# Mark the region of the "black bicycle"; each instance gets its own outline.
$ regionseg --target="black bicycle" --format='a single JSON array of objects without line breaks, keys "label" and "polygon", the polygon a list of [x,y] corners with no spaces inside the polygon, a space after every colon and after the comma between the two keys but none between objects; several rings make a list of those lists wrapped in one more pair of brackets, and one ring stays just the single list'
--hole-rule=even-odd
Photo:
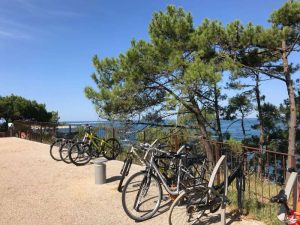
[{"label": "black bicycle", "polygon": [[[169,214],[169,225],[191,225],[202,224],[200,219],[207,210],[211,213],[215,212],[220,208],[223,201],[228,203],[228,199],[223,199],[223,194],[225,190],[225,183],[223,182],[218,185],[209,185],[214,183],[215,176],[213,175],[210,180],[208,184],[206,183],[200,184],[194,187],[188,188],[182,191],[176,199],[171,206]],[[245,185],[244,162],[245,156],[243,153],[240,158],[240,161],[231,174],[228,178],[228,187],[235,179],[236,181],[238,208],[242,211],[243,205],[243,198],[245,189]],[[218,168],[214,168],[213,174],[217,172]]]}]

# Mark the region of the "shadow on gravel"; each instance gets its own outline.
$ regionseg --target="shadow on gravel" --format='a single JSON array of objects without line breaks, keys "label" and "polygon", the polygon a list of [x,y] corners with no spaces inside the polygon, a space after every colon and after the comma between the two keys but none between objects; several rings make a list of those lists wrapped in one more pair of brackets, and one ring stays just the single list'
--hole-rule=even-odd
[{"label": "shadow on gravel", "polygon": [[[207,214],[202,217],[201,216],[201,221],[199,221],[199,223],[194,224],[196,225],[200,225],[216,223],[220,222],[221,220],[220,214]],[[234,222],[239,221],[241,221],[240,214],[239,214],[235,212],[229,212],[227,213],[226,214],[226,219],[228,222],[227,221],[226,225],[230,225]],[[228,220],[229,218],[229,222]]]},{"label": "shadow on gravel", "polygon": [[121,178],[121,176],[112,176],[114,177],[109,177],[111,178],[106,179],[106,183],[109,183],[120,180]]},{"label": "shadow on gravel", "polygon": [[172,205],[172,201],[167,194],[164,194],[162,197],[161,203],[158,210],[155,214],[155,215],[148,219],[151,220],[153,218],[154,218],[163,214],[169,210],[171,205]]}]

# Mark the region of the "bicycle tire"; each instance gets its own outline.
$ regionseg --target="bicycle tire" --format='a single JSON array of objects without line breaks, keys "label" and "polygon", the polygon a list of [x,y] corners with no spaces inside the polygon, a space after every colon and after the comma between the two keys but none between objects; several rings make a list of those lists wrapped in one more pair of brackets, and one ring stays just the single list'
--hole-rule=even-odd
[{"label": "bicycle tire", "polygon": [[[158,211],[160,204],[162,196],[162,189],[159,181],[157,177],[150,173],[150,180],[146,171],[142,171],[134,174],[129,178],[123,188],[122,193],[122,205],[125,212],[130,218],[134,220],[139,222],[144,221],[150,218]],[[146,199],[140,202],[141,204],[136,205],[142,197]],[[149,207],[148,204],[152,204],[150,203],[154,203],[154,207]],[[153,190],[159,192],[152,194]],[[130,203],[133,199],[133,204]]]},{"label": "bicycle tire", "polygon": [[110,138],[106,140],[102,148],[102,150],[103,156],[109,160],[115,159],[119,154],[121,151],[121,146],[118,140],[114,138]]},{"label": "bicycle tire", "polygon": [[118,191],[121,192],[122,192],[122,185],[125,178],[128,174],[132,163],[132,159],[130,158],[126,158],[124,162],[123,166],[121,170],[121,177],[118,187]]},{"label": "bicycle tire", "polygon": [[89,145],[84,142],[78,142],[74,144],[73,144],[69,152],[68,153],[69,158],[72,163],[77,166],[82,166],[88,163],[91,159],[91,149],[90,145]]},{"label": "bicycle tire", "polygon": [[67,141],[63,144],[62,145],[59,152],[61,160],[66,163],[68,164],[72,163],[69,157],[69,152],[71,148],[74,143],[73,141]]},{"label": "bicycle tire", "polygon": [[168,218],[169,225],[178,225],[199,224],[195,222],[200,222],[200,219],[205,212],[206,211],[198,207],[201,206],[206,206],[207,204],[207,190],[204,186],[203,188],[198,187],[191,190],[183,190],[171,205],[169,213]]},{"label": "bicycle tire", "polygon": [[59,151],[62,144],[63,144],[63,140],[61,139],[59,139],[55,141],[51,144],[50,149],[50,154],[51,158],[57,161],[61,161],[61,159],[59,155]]}]

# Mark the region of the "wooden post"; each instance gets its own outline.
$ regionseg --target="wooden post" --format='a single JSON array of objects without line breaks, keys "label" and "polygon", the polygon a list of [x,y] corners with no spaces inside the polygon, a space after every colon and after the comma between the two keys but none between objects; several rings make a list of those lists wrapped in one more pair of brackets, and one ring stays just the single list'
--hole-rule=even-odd
[{"label": "wooden post", "polygon": [[175,147],[176,151],[180,148],[179,144],[178,135],[176,134],[174,135],[175,143]]},{"label": "wooden post", "polygon": [[42,133],[42,126],[41,124],[40,131],[40,142],[43,142]]}]

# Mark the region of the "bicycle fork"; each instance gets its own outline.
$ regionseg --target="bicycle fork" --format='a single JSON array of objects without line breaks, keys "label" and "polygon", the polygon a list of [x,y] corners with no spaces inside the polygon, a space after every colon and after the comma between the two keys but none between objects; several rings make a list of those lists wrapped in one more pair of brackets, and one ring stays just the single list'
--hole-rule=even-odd
[{"label": "bicycle fork", "polygon": [[138,192],[134,203],[134,209],[137,211],[139,211],[139,208],[142,200],[146,195],[148,192],[150,186],[151,180],[151,172],[148,172],[144,177],[142,181]]}]

